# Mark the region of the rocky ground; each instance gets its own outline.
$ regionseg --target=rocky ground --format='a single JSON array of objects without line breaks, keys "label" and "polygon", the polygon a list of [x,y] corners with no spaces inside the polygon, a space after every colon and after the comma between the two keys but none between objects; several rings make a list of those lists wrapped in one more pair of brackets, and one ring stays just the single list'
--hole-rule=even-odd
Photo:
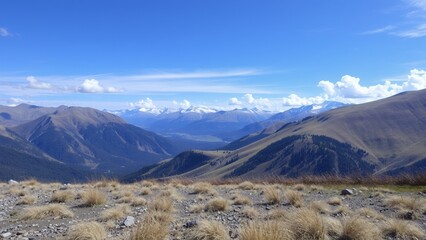
[{"label": "rocky ground", "polygon": [[[260,225],[266,222],[278,222],[292,234],[288,239],[300,239],[301,226],[311,219],[315,219],[324,233],[319,233],[317,239],[341,239],[346,235],[353,235],[351,239],[362,239],[362,231],[367,227],[371,227],[371,238],[382,239],[425,239],[426,225],[426,187],[407,188],[389,187],[335,186],[304,185],[256,184],[249,182],[234,184],[213,185],[203,182],[184,184],[177,181],[161,183],[147,181],[131,184],[123,184],[113,181],[101,181],[88,184],[42,184],[35,181],[0,183],[0,239],[181,239],[256,239],[245,237],[244,231],[250,230],[250,226]],[[162,233],[153,233],[153,238],[144,238],[136,235],[148,236],[143,226],[151,224],[148,220],[153,212],[165,213],[160,217],[152,217],[160,223]],[[103,232],[84,238],[78,238],[78,234],[84,234],[81,226],[93,226],[87,223],[92,223]],[[301,220],[303,214],[312,214],[306,221]],[[313,237],[304,232],[303,238],[312,239]],[[358,221],[362,230],[353,229]],[[300,221],[300,226],[292,227],[292,223]],[[210,229],[202,229],[215,224],[219,225]],[[251,221],[254,225],[248,225]],[[148,227],[153,231],[154,227]]]}]

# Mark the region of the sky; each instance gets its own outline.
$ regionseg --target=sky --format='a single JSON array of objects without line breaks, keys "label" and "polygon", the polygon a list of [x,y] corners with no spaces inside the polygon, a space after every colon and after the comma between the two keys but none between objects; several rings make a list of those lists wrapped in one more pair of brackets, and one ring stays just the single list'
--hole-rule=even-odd
[{"label": "sky", "polygon": [[191,106],[203,106],[221,109],[249,107],[276,112],[299,106],[333,100],[349,103],[362,103],[390,96],[399,92],[426,88],[426,0],[299,0],[295,1],[283,0],[182,0],[178,1],[154,0],[127,1],[109,0],[78,0],[68,1],[46,0],[1,0],[0,5],[0,105],[12,105],[26,103],[44,106],[83,106],[112,110],[139,108],[185,108]]}]

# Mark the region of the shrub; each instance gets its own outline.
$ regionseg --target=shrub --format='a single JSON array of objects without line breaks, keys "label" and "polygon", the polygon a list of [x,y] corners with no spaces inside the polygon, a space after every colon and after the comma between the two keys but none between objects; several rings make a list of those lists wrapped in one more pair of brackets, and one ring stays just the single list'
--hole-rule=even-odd
[{"label": "shrub", "polygon": [[238,185],[239,190],[240,189],[245,190],[253,190],[255,186],[252,182],[246,181],[243,182]]},{"label": "shrub", "polygon": [[264,188],[263,193],[268,204],[278,204],[280,203],[282,198],[281,191],[273,187],[269,186],[268,186]]},{"label": "shrub", "polygon": [[395,219],[390,219],[392,220],[386,222],[382,228],[382,231],[385,236],[390,237],[394,239],[414,239],[412,240],[419,239],[425,239],[426,237],[426,233],[416,224],[412,222],[403,220]]},{"label": "shrub", "polygon": [[286,226],[282,221],[269,220],[267,221],[254,221],[247,224],[239,228],[239,232],[240,240],[288,240],[293,239],[293,233]]},{"label": "shrub", "polygon": [[92,221],[93,222],[87,222],[79,223],[71,227],[68,235],[65,239],[72,240],[102,240],[106,239],[107,235],[104,227],[100,224],[96,222]]},{"label": "shrub", "polygon": [[234,194],[236,195],[233,195],[231,199],[233,200],[233,205],[251,205],[252,203],[251,199],[243,195],[239,194]]},{"label": "shrub", "polygon": [[106,203],[106,197],[104,193],[98,190],[94,189],[89,189],[83,194],[84,206],[93,206],[100,205]]},{"label": "shrub", "polygon": [[297,207],[301,207],[303,204],[303,198],[301,193],[293,190],[288,190],[285,192],[285,196],[286,198],[292,206]]},{"label": "shrub", "polygon": [[229,204],[227,200],[220,197],[212,199],[206,204],[205,209],[208,211],[214,212],[221,211],[226,211],[229,206]]},{"label": "shrub", "polygon": [[289,216],[286,221],[289,227],[293,234],[294,239],[306,240],[325,239],[327,233],[325,221],[323,219],[318,213],[310,209],[306,208],[301,208],[289,213]]},{"label": "shrub", "polygon": [[19,217],[21,220],[42,219],[49,217],[70,218],[74,217],[74,215],[72,211],[67,207],[62,205],[56,204],[48,204],[50,205],[31,207],[23,209]]},{"label": "shrub", "polygon": [[74,199],[74,196],[72,192],[70,191],[57,191],[52,194],[50,201],[51,202],[61,203],[70,201]]},{"label": "shrub", "polygon": [[101,213],[100,219],[101,221],[118,220],[122,218],[127,214],[130,213],[130,208],[126,205],[120,205],[109,209],[107,209],[102,212]]},{"label": "shrub", "polygon": [[343,222],[343,227],[341,237],[341,239],[356,240],[360,239],[361,240],[376,240],[382,239],[381,235],[377,228],[374,225],[362,218],[357,217],[353,217]]},{"label": "shrub", "polygon": [[219,222],[215,221],[212,221],[202,220],[198,225],[195,230],[191,232],[191,235],[190,239],[195,240],[226,240],[230,239],[228,232],[225,226]]},{"label": "shrub", "polygon": [[328,204],[333,206],[337,206],[342,204],[342,199],[341,199],[338,197],[334,197],[330,198],[327,202]]},{"label": "shrub", "polygon": [[156,200],[151,202],[148,207],[150,210],[155,211],[169,212],[173,211],[173,203],[172,199],[165,197],[167,198],[160,198]]}]

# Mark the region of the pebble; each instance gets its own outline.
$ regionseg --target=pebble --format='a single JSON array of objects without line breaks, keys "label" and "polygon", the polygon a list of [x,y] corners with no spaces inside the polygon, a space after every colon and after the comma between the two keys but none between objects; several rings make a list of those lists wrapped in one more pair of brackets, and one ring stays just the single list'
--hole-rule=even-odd
[{"label": "pebble", "polygon": [[124,221],[123,224],[124,226],[129,227],[133,225],[134,225],[135,221],[135,218],[132,216],[127,216]]},{"label": "pebble", "polygon": [[2,233],[0,236],[3,238],[9,238],[12,234],[9,232],[5,232],[7,233]]}]

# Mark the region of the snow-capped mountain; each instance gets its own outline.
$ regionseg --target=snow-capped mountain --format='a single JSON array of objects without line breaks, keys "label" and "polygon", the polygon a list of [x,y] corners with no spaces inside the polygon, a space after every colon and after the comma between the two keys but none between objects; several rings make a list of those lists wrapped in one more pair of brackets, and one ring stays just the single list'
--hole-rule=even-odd
[{"label": "snow-capped mountain", "polygon": [[201,135],[208,135],[217,137],[221,139],[230,140],[228,134],[242,128],[246,125],[252,123],[265,120],[274,113],[260,110],[255,108],[251,109],[246,108],[227,111],[219,110],[212,108],[201,106],[192,106],[185,109],[180,109],[173,111],[169,109],[138,109],[114,112],[118,115],[130,123],[153,131],[165,134],[178,134]]}]

